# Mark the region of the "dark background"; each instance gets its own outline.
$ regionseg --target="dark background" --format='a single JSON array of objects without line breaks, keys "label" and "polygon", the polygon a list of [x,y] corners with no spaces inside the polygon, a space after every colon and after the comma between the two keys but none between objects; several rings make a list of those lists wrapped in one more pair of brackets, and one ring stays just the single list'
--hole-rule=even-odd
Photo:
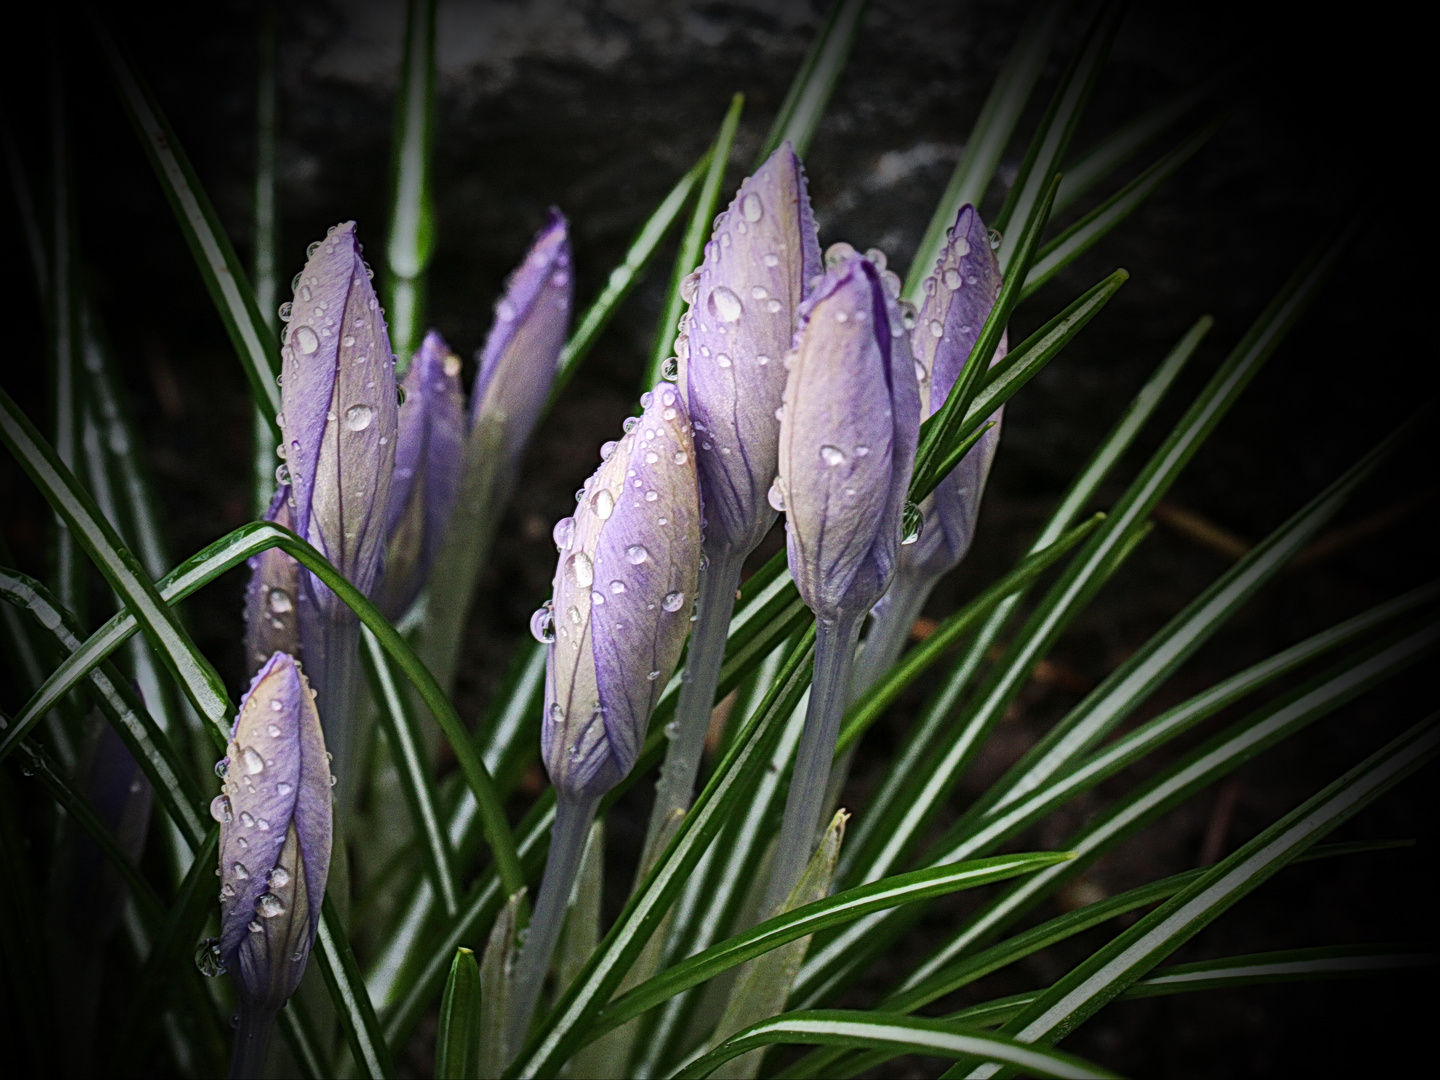
[{"label": "dark background", "polygon": [[[1061,221],[1073,220],[1223,106],[1230,120],[1198,157],[1119,229],[1022,307],[1010,329],[1015,342],[1117,265],[1133,275],[1104,313],[1011,404],[971,558],[938,589],[927,612],[942,617],[1023,553],[1064,487],[1156,363],[1200,313],[1215,315],[1215,328],[1097,507],[1107,505],[1306,252],[1355,212],[1370,211],[1367,227],[1312,310],[1186,470],[1168,499],[1253,542],[1279,524],[1434,392],[1429,291],[1411,251],[1430,242],[1429,202],[1415,195],[1412,119],[1424,106],[1410,80],[1416,31],[1374,4],[1345,21],[1322,21],[1261,4],[1133,4],[1073,146],[1080,153],[1121,123],[1220,70],[1241,66],[1225,94],[1149,147]],[[441,3],[435,182],[439,243],[430,275],[430,319],[464,356],[481,346],[501,284],[552,203],[571,217],[580,308],[591,300],[651,209],[711,140],[732,91],[748,96],[726,191],[746,173],[820,18],[822,4],[616,1],[605,3]],[[177,560],[249,518],[248,388],[170,212],[76,16],[69,50],[81,227],[88,284],[107,324],[165,508],[166,538]],[[881,247],[902,274],[1028,6],[1014,3],[874,1],[806,162],[822,241]],[[1434,997],[1428,981],[1413,977],[1192,995],[1109,1007],[1064,1045],[1130,1075],[1253,1076],[1383,1069],[1401,1064]],[[305,244],[352,217],[378,271],[383,267],[390,139],[403,4],[287,4],[280,18],[280,280],[301,266]],[[554,573],[549,531],[634,402],[664,290],[672,244],[615,319],[536,438],[469,626],[459,704],[466,719],[478,716]],[[1401,519],[1325,561],[1279,576],[1132,721],[1138,722],[1243,666],[1427,579],[1434,543],[1434,437],[1428,429],[1359,494],[1338,525],[1401,509]],[[1417,837],[1417,848],[1288,869],[1202,934],[1176,960],[1291,947],[1430,937],[1433,768],[1349,824],[1336,838]],[[1208,791],[1100,862],[1081,882],[1108,893],[1195,865],[1209,831],[1230,851],[1433,707],[1432,659],[1240,770],[1224,799]],[[205,11],[132,9],[111,23],[135,54],[245,261],[250,258],[256,8],[224,2]],[[970,797],[1226,566],[1223,555],[1161,525],[1069,632],[994,736],[957,799]],[[3,383],[37,418],[44,417],[43,329],[14,213],[0,213],[8,336]],[[234,573],[187,604],[197,641],[239,691],[242,574]],[[43,572],[48,514],[9,458],[0,462],[5,534],[24,570]],[[23,57],[0,77],[6,112],[33,162],[44,160],[43,70]],[[1048,983],[1115,931],[1111,926],[967,989],[962,1004]],[[911,692],[867,741],[844,801],[858,810],[933,680]],[[982,209],[993,215],[1085,20],[1079,5]],[[978,899],[947,901],[846,1005],[863,1006],[927,953],[929,941]],[[1024,846],[1055,846],[1138,771],[1083,799]],[[638,844],[648,783],[617,808],[618,846]],[[902,1059],[877,1076],[935,1075],[934,1060]],[[415,1045],[411,1065],[424,1070],[429,1047]]]}]

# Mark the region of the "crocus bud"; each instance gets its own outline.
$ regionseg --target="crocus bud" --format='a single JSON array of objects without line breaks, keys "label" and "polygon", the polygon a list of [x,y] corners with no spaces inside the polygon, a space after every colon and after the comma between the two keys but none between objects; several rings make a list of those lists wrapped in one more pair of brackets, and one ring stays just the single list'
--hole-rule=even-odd
[{"label": "crocus bud", "polygon": [[779,435],[778,409],[787,379],[782,359],[793,343],[797,309],[810,282],[821,272],[820,252],[802,165],[787,141],[741,186],[727,211],[718,217],[701,266],[684,287],[691,304],[676,342],[680,376],[693,423],[706,520],[705,546],[712,553],[738,552],[741,557],[755,547],[774,521],[775,513],[765,497],[776,470]]},{"label": "crocus bud", "polygon": [[[918,372],[922,374],[921,391],[922,415],[926,418],[939,410],[957,380],[995,302],[1001,286],[1001,271],[987,230],[973,206],[963,207],[932,275],[925,283],[926,294],[911,338]],[[933,580],[963,560],[973,538],[980,501],[997,446],[1003,409],[991,416],[994,425],[923,503],[924,524],[919,539],[902,552],[902,566]],[[991,363],[1000,361],[1007,354],[1008,340],[1003,336]]]},{"label": "crocus bud", "polygon": [[541,229],[521,265],[514,271],[496,308],[496,317],[482,354],[471,398],[471,428],[477,431],[499,429],[492,446],[508,469],[515,464],[548,397],[569,323],[573,289],[567,219],[557,210],[551,208],[548,223]]},{"label": "crocus bud", "polygon": [[[293,502],[294,530],[318,548],[355,587],[368,594],[377,576],[383,551],[386,515],[397,433],[397,393],[391,349],[368,267],[362,261],[352,221],[333,228],[326,239],[312,246],[309,258],[297,281],[284,339],[281,425]],[[340,602],[311,579],[315,602],[324,613],[333,615]]]},{"label": "crocus bud", "polygon": [[800,309],[795,348],[786,356],[789,368],[780,429],[778,473],[770,494],[772,505],[787,512],[788,563],[800,594],[819,618],[832,620],[864,613],[883,595],[893,575],[901,544],[902,516],[917,445],[920,409],[915,364],[897,301],[895,279],[866,258],[852,254],[847,244]]},{"label": "crocus bud", "polygon": [[635,763],[655,704],[673,672],[688,631],[700,562],[699,494],[690,425],[683,400],[674,385],[663,383],[642,398],[644,413],[626,424],[627,431],[584,487],[575,515],[558,523],[554,531],[559,557],[552,604],[538,612],[532,626],[538,638],[552,643],[547,664],[546,709],[542,732],[543,755],[550,777],[562,794],[591,799],[618,783]]},{"label": "crocus bud", "polygon": [[426,335],[402,381],[403,402],[400,407],[394,471],[387,514],[385,557],[375,600],[386,617],[396,621],[409,608],[427,578],[452,515],[459,489],[465,425],[463,393],[459,378],[461,363],[439,334],[432,330]]},{"label": "crocus bud", "polygon": [[220,823],[221,927],[214,954],[235,979],[243,1007],[273,1014],[294,991],[300,980],[318,925],[330,862],[332,838],[331,776],[319,716],[307,681],[294,657],[276,652],[260,670],[241,703],[227,749],[222,793],[212,802],[211,813]]},{"label": "crocus bud", "polygon": [[[300,564],[279,548],[271,548],[247,560],[251,575],[245,598],[245,656],[248,674],[252,677],[275,652],[282,652],[299,657],[299,634],[297,618],[297,599]],[[290,504],[292,500],[290,484],[281,484],[262,519],[287,528],[294,529]]]}]

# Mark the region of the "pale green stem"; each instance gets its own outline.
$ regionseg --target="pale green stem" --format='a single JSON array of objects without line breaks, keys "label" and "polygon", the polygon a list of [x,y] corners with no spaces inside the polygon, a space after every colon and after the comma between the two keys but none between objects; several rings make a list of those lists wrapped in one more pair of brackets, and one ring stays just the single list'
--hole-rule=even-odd
[{"label": "pale green stem", "polygon": [[239,1026],[237,1030],[231,1064],[230,1074],[231,1080],[253,1080],[267,1075],[265,1068],[267,1053],[276,1015],[274,1012],[256,1010],[242,1005],[239,1015]]},{"label": "pale green stem", "polygon": [[507,1058],[523,1048],[560,933],[597,805],[598,799],[580,799],[558,792],[555,817],[546,865],[535,907],[513,977],[506,1028]]},{"label": "pale green stem", "polygon": [[336,800],[337,816],[343,818],[353,811],[359,794],[358,755],[362,734],[358,729],[360,716],[357,706],[360,673],[359,656],[360,622],[346,609],[325,622],[321,656],[305,658],[304,671],[316,693],[316,706],[320,716],[327,750],[332,756],[331,771],[337,779]]},{"label": "pale green stem", "polygon": [[816,848],[835,748],[847,700],[857,638],[864,612],[832,619],[817,618],[814,670],[808,708],[762,913],[765,917],[779,910],[794,889]]},{"label": "pale green stem", "polygon": [[730,553],[713,559],[700,574],[697,617],[691,637],[675,715],[673,731],[657,787],[641,862],[642,870],[657,852],[650,851],[675,810],[688,810],[693,797],[723,659],[743,557]]}]

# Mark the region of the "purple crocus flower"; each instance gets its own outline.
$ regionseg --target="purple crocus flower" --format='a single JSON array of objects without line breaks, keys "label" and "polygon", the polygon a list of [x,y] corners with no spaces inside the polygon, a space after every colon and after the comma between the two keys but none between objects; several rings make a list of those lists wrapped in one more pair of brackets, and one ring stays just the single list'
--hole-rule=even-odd
[{"label": "purple crocus flower", "polygon": [[428,576],[451,519],[459,490],[464,438],[464,401],[459,376],[462,363],[436,331],[429,331],[400,384],[404,399],[399,411],[395,464],[386,519],[386,543],[384,564],[376,594],[376,604],[391,621],[399,619],[412,604]]},{"label": "purple crocus flower", "polygon": [[845,620],[868,611],[887,589],[900,555],[902,514],[918,438],[920,407],[914,360],[897,304],[874,262],[847,253],[827,273],[801,308],[795,347],[786,359],[790,366],[781,421],[778,473],[771,491],[771,503],[787,513],[787,547],[790,568],[801,596],[821,620]]},{"label": "purple crocus flower", "polygon": [[[294,657],[276,652],[260,670],[241,702],[228,745],[222,792],[212,803],[211,813],[220,823],[221,926],[214,953],[234,978],[241,1006],[241,1028],[237,1043],[237,1060],[263,1058],[263,1048],[273,1016],[298,986],[319,922],[330,862],[333,835],[331,777],[319,714],[307,681]],[[232,1075],[254,1075],[237,1069]]]},{"label": "purple crocus flower", "polygon": [[537,636],[553,641],[547,668],[546,715],[542,731],[543,760],[559,791],[589,801],[623,779],[637,758],[653,708],[674,669],[689,628],[700,561],[699,498],[691,430],[683,400],[674,386],[663,382],[645,398],[645,408],[585,486],[574,517],[563,519],[554,530],[560,553],[552,608],[538,613]]},{"label": "purple crocus flower", "polygon": [[[297,603],[300,563],[278,548],[271,548],[247,560],[251,575],[245,598],[245,656],[248,676],[252,677],[275,652],[282,652],[299,657],[299,637]],[[262,519],[293,530],[291,486],[281,484]]]}]

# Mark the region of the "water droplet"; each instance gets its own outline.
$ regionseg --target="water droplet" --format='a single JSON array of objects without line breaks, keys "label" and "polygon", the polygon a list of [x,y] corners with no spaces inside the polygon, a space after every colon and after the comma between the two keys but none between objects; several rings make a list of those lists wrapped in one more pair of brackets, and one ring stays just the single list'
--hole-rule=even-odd
[{"label": "water droplet", "polygon": [[403,386],[397,384],[396,390],[397,398],[397,406],[403,406],[406,400],[407,392]]},{"label": "water droplet", "polygon": [[652,451],[647,451],[645,455],[645,462],[648,464],[654,464],[658,462],[658,455]]},{"label": "water droplet", "polygon": [[747,193],[741,201],[741,213],[747,221],[754,222],[761,220],[763,213],[763,206],[758,196],[753,193]]},{"label": "water droplet", "polygon": [[244,881],[249,879],[250,875],[247,867],[242,863],[237,861],[232,864],[231,871],[233,876],[238,880]]},{"label": "water droplet", "polygon": [[247,929],[252,933],[261,933],[263,930],[263,924],[258,920],[251,920],[247,925]]},{"label": "water droplet", "polygon": [[677,379],[679,375],[679,364],[678,357],[673,356],[666,359],[661,366],[660,373],[663,379],[669,381],[673,381]]},{"label": "water droplet", "polygon": [[658,497],[657,491],[649,490],[645,494],[645,500],[649,502],[657,501]]},{"label": "water droplet", "polygon": [[265,763],[261,755],[252,747],[247,746],[242,751],[242,759],[248,774],[254,775],[264,771]]},{"label": "water droplet", "polygon": [[767,499],[772,508],[779,512],[784,512],[786,508],[784,489],[781,479],[777,476],[773,481],[767,493]]},{"label": "water droplet", "polygon": [[902,515],[902,545],[909,545],[915,543],[920,537],[923,530],[924,518],[919,506],[912,502],[907,502],[904,507]]},{"label": "water droplet", "polygon": [[555,636],[552,607],[548,604],[536,610],[532,615],[530,621],[530,630],[534,639],[543,644],[549,644],[555,642]]},{"label": "water droplet", "polygon": [[726,370],[732,366],[732,362],[729,356],[724,353],[716,354],[716,362],[719,367]]},{"label": "water droplet", "polygon": [[553,528],[552,533],[552,538],[558,550],[565,550],[569,548],[573,540],[575,529],[575,522],[573,517],[566,517],[559,520]]},{"label": "water droplet", "polygon": [[685,599],[685,593],[678,591],[673,591],[666,594],[662,602],[663,609],[668,612],[676,612],[683,606]]},{"label": "water droplet", "polygon": [[673,456],[674,464],[681,465],[685,464],[688,459],[687,454],[683,451],[676,451]]},{"label": "water droplet", "polygon": [[275,470],[275,477],[278,485],[284,486],[291,482],[291,477],[288,465],[282,462]]},{"label": "water droplet", "polygon": [[290,594],[283,589],[273,588],[268,593],[267,600],[269,608],[273,613],[282,614],[292,611],[293,603]]},{"label": "water droplet", "polygon": [[588,588],[594,581],[593,564],[589,556],[584,551],[576,551],[568,561],[568,568],[577,585],[583,588]]},{"label": "water droplet", "polygon": [[680,284],[680,296],[688,304],[693,304],[696,294],[699,279],[701,275],[701,271],[697,270],[687,275]]},{"label": "water droplet", "polygon": [[344,420],[346,428],[351,431],[361,431],[370,426],[375,411],[367,404],[357,404],[351,406],[346,410]]},{"label": "water droplet", "polygon": [[784,417],[784,405],[782,404],[781,406],[777,407],[774,413],[775,419],[778,421],[783,421]]},{"label": "water droplet", "polygon": [[573,605],[567,609],[567,615],[571,623],[578,626],[582,620],[581,614],[577,606]]},{"label": "water droplet", "polygon": [[914,363],[916,377],[918,383],[924,383],[928,378],[928,373],[923,363],[917,359]]},{"label": "water droplet", "polygon": [[555,724],[562,724],[565,719],[565,712],[560,704],[558,702],[550,704],[548,712],[550,721]]},{"label": "water droplet", "polygon": [[645,562],[649,557],[649,551],[642,545],[630,545],[626,550],[626,560],[632,565],[639,565]]},{"label": "water droplet", "polygon": [[849,314],[842,310],[836,312],[833,319],[838,323],[843,323],[847,322],[849,318]]},{"label": "water droplet", "polygon": [[229,760],[228,756],[217,761],[214,767],[215,775],[223,779],[226,775],[228,770]]},{"label": "water droplet", "polygon": [[284,708],[279,700],[272,700],[269,706],[272,712],[279,712]]},{"label": "water droplet", "polygon": [[827,466],[834,467],[844,464],[846,458],[844,453],[836,447],[831,445],[822,445],[819,452],[821,457]]},{"label": "water droplet", "polygon": [[708,299],[708,305],[711,314],[723,322],[732,323],[738,321],[743,311],[743,307],[740,300],[732,290],[723,285],[719,285],[711,290]]},{"label": "water droplet", "polygon": [[591,499],[591,506],[594,513],[602,520],[608,520],[614,511],[614,500],[609,490],[603,488]]},{"label": "water droplet", "polygon": [[622,594],[626,592],[626,586],[623,581],[617,579],[611,581],[609,587],[611,593],[617,595]]},{"label": "water droplet", "polygon": [[675,720],[670,720],[664,727],[664,734],[667,739],[673,740],[679,735],[679,723]]},{"label": "water droplet", "polygon": [[937,339],[944,337],[944,325],[938,320],[930,320],[928,325],[931,336]]},{"label": "water droplet", "polygon": [[268,820],[264,818],[258,818],[256,822],[256,826],[259,830],[268,831],[270,827],[270,824]]},{"label": "water droplet", "polygon": [[217,796],[211,801],[209,809],[211,817],[216,821],[223,824],[229,824],[232,819],[232,807],[229,798],[223,794]]},{"label": "water droplet", "polygon": [[995,229],[990,229],[988,232],[990,245],[993,250],[998,250],[1001,246],[1003,242],[1003,236],[1001,232]]},{"label": "water droplet", "polygon": [[308,326],[302,326],[294,330],[292,338],[295,344],[301,352],[308,355],[316,352],[319,344],[319,339],[315,331]]},{"label": "water droplet", "polygon": [[277,866],[271,870],[267,876],[267,882],[273,888],[283,888],[289,884],[290,878],[289,872],[283,867]]},{"label": "water droplet", "polygon": [[959,272],[956,268],[951,267],[946,269],[942,275],[942,280],[946,288],[952,291],[958,290],[962,285],[962,278]]},{"label": "water droplet", "polygon": [[267,892],[261,895],[255,902],[255,911],[262,918],[268,919],[283,914],[286,910],[285,905],[281,898],[272,893]]},{"label": "water droplet", "polygon": [[277,312],[280,320],[287,323],[289,322],[292,316],[293,308],[293,303],[289,301],[280,304]]},{"label": "water droplet", "polygon": [[642,409],[648,409],[654,400],[654,396],[652,391],[645,391],[640,397],[640,404]]},{"label": "water droplet", "polygon": [[605,597],[599,590],[592,590],[591,595],[592,605],[603,605],[605,602]]},{"label": "water droplet", "polygon": [[651,670],[647,675],[647,680],[652,682],[658,679],[661,673],[659,670]]},{"label": "water droplet", "polygon": [[226,971],[226,966],[222,963],[218,937],[204,939],[197,947],[194,956],[195,965],[202,975],[209,978],[217,977]]},{"label": "water droplet", "polygon": [[602,461],[608,460],[618,445],[617,441],[611,440],[602,444],[600,451],[600,457]]},{"label": "water droplet", "polygon": [[634,416],[626,418],[622,424],[622,429],[627,433],[633,430],[639,422],[639,418]]}]

